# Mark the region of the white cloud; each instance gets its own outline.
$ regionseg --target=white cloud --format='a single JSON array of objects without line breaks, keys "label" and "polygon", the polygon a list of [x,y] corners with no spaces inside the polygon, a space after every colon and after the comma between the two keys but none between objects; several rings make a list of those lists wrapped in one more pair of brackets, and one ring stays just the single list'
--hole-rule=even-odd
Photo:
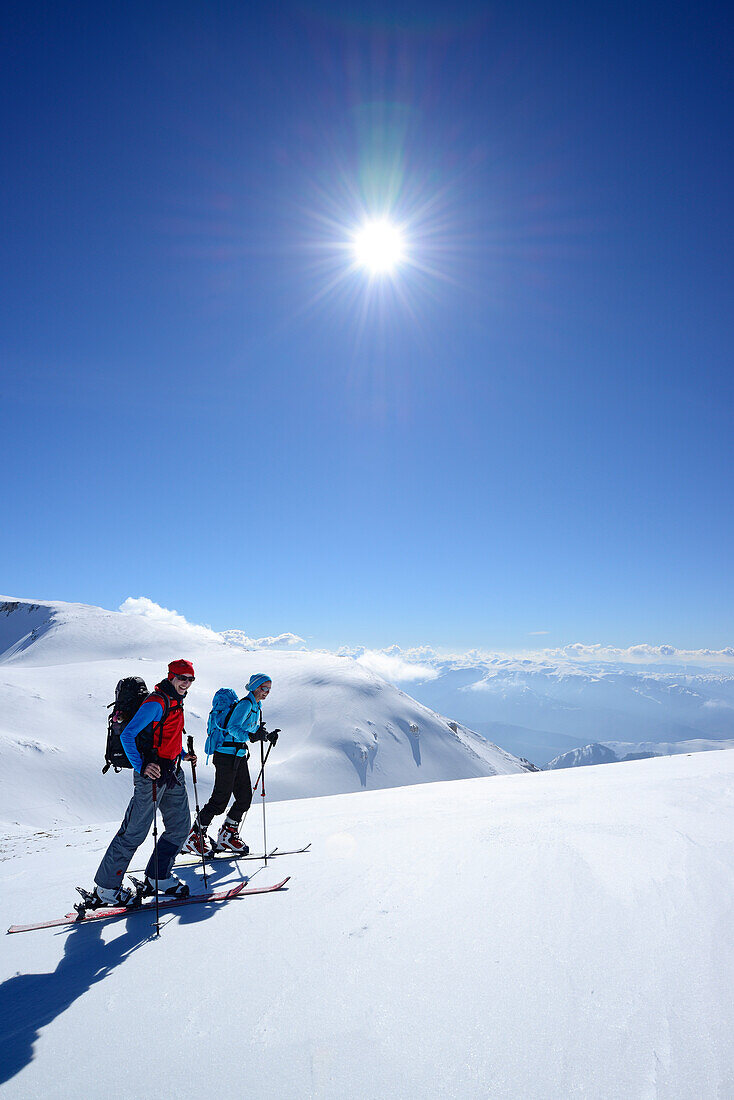
[{"label": "white cloud", "polygon": [[547,657],[568,657],[582,661],[588,660],[603,661],[607,660],[640,663],[652,661],[674,661],[678,663],[699,663],[710,664],[718,662],[729,663],[734,657],[734,648],[728,647],[720,650],[704,649],[693,650],[679,649],[668,644],[653,645],[648,643],[641,643],[622,649],[597,643],[593,644],[574,643],[559,649],[543,651]]},{"label": "white cloud", "polygon": [[254,640],[255,646],[261,648],[274,648],[278,649],[288,647],[302,649],[307,649],[306,644],[304,639],[297,635],[288,632],[275,636],[268,636]]},{"label": "white cloud", "polygon": [[277,636],[268,636],[260,638],[250,638],[244,631],[233,629],[221,631],[221,637],[230,644],[241,646],[246,649],[257,649],[261,648],[282,649],[288,648],[292,649],[305,650],[307,647],[304,639],[292,633],[283,633]]},{"label": "white cloud", "polygon": [[150,599],[142,597],[129,597],[119,606],[119,611],[126,615],[137,616],[151,623],[161,626],[174,628],[187,631],[190,636],[211,642],[215,641],[221,645],[222,640],[218,634],[206,626],[191,623],[182,615],[176,611],[162,607]]},{"label": "white cloud", "polygon": [[146,597],[129,597],[120,605],[119,610],[124,613],[138,615],[154,621],[177,626],[189,626],[188,620],[176,611],[167,609],[163,607]]},{"label": "white cloud", "polygon": [[[460,674],[462,682],[458,690],[465,692],[513,693],[543,691],[542,681],[582,681],[589,678],[599,681],[621,673],[647,677],[662,678],[694,676],[722,677],[728,682],[734,674],[734,652],[733,648],[689,650],[678,649],[666,643],[655,645],[644,643],[622,648],[596,643],[575,643],[558,649],[529,650],[519,653],[483,652],[475,649],[461,653],[441,653],[427,646],[404,648],[394,645],[379,650],[362,647],[342,647],[337,653],[351,657],[391,682],[408,684]],[[471,681],[466,678],[469,673],[475,674]]]},{"label": "white cloud", "polygon": [[403,683],[436,679],[440,671],[424,664],[414,663],[395,653],[396,647],[391,647],[391,653],[371,650],[365,650],[356,658],[357,662],[392,683]]},{"label": "white cloud", "polygon": [[[593,663],[599,675],[605,675],[608,666],[619,665],[651,666],[655,664],[670,667],[696,665],[712,670],[734,666],[734,646],[720,649],[679,649],[669,644],[640,643],[624,648],[597,643],[576,642],[559,648],[530,650],[519,653],[494,652],[475,649],[460,653],[441,652],[426,644],[404,648],[394,644],[378,650],[359,646],[343,646],[336,650],[337,655],[349,656],[394,684],[433,680],[449,671],[475,668],[484,673],[544,672],[549,675],[574,676]],[[188,629],[217,640],[251,649],[267,648],[308,650],[308,646],[304,639],[292,632],[252,639],[242,630],[228,630],[217,634],[206,627],[191,624],[177,611],[165,608],[146,597],[128,597],[119,608],[121,612],[142,617],[151,622]],[[484,677],[473,686],[473,690],[496,690],[495,685],[486,681]],[[549,632],[536,630],[531,636],[539,636]]]}]

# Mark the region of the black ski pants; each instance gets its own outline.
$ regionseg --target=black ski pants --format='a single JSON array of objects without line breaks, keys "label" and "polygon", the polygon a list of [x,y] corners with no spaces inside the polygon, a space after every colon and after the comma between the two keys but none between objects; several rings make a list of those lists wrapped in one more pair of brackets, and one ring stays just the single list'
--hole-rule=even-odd
[{"label": "black ski pants", "polygon": [[215,768],[215,782],[210,799],[202,809],[200,815],[201,824],[204,829],[208,828],[214,817],[221,815],[225,810],[231,796],[234,795],[234,801],[228,813],[229,818],[239,823],[251,805],[252,797],[252,785],[249,770],[247,756],[216,752],[212,756]]}]

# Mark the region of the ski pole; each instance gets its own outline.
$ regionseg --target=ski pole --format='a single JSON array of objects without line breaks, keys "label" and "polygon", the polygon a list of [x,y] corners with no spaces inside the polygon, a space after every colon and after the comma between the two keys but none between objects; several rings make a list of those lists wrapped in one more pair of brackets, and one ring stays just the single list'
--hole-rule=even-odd
[{"label": "ski pole", "polygon": [[[266,829],[265,806],[265,798],[266,794],[265,790],[264,769],[270,752],[273,746],[274,742],[270,741],[267,751],[263,757],[264,745],[264,737],[260,739],[261,748],[261,766],[260,771],[253,787],[253,795],[259,785],[262,781],[262,788],[261,793],[263,800],[263,816],[264,856],[265,866],[267,866],[267,850]],[[271,732],[277,736],[281,731],[277,729]]]},{"label": "ski pole", "polygon": [[153,833],[154,847],[155,892],[156,924],[156,935],[160,937],[159,902],[159,881],[158,848],[157,841],[158,837],[157,826],[157,781],[154,777],[152,780],[152,792],[154,811]]},{"label": "ski pole", "polygon": [[260,775],[258,778],[258,783],[262,778],[262,786],[261,790],[263,817],[263,842],[264,866],[267,867],[267,851],[266,828],[266,821],[265,798],[266,795],[264,775],[265,761],[270,750],[271,744],[269,746],[267,755],[264,751],[264,741],[261,739],[260,743],[261,747],[261,764]]},{"label": "ski pole", "polygon": [[[240,823],[240,827],[244,827],[251,805],[244,813]],[[262,768],[256,780],[254,785],[252,787],[253,796],[260,781],[260,778],[262,774]],[[265,756],[265,761],[267,761],[267,752]],[[247,759],[249,759],[249,753],[248,751]],[[268,751],[269,752],[271,746],[269,746]]]},{"label": "ski pole", "polygon": [[[200,809],[199,807],[195,765],[192,759],[191,764],[192,776],[195,798],[196,817],[199,837],[201,844],[202,867],[204,880],[205,889],[208,889],[202,830],[200,819]],[[194,755],[194,750],[193,737],[188,734],[187,743],[187,751],[190,757]]]},{"label": "ski pole", "polygon": [[[272,747],[272,742],[269,746],[264,758],[260,771],[256,780],[253,786],[253,794],[255,790],[256,791],[262,777],[263,773],[264,766],[267,761],[269,753]],[[261,743],[261,751],[262,749],[262,741]]]}]

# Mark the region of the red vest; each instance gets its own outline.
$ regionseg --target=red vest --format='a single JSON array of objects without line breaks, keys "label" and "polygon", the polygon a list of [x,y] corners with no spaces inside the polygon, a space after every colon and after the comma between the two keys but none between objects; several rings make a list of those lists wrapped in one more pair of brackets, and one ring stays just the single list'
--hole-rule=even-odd
[{"label": "red vest", "polygon": [[167,760],[174,760],[182,753],[184,726],[184,710],[181,702],[160,690],[160,685],[157,685],[148,698],[155,700],[163,705],[168,704],[169,709],[161,727],[160,723],[155,723],[153,727],[153,745],[158,751],[160,757]]}]

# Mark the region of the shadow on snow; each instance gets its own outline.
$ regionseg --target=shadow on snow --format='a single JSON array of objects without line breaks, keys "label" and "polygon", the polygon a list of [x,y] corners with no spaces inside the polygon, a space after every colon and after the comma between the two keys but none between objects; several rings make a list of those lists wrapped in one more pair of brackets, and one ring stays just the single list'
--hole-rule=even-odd
[{"label": "shadow on snow", "polygon": [[[130,922],[124,933],[107,942],[102,939],[102,929],[109,926],[104,922],[74,925],[59,934],[65,936],[64,953],[55,970],[49,973],[19,974],[0,984],[0,1085],[6,1083],[33,1061],[35,1043],[43,1030],[95,985],[104,979],[127,958],[154,938],[151,923],[152,914],[137,913],[128,917],[113,918],[112,925]],[[161,912],[161,919],[168,922],[176,915],[180,923],[197,923],[212,916],[218,904],[212,904]],[[78,1071],[83,1072],[89,1067],[79,1064]]]}]

